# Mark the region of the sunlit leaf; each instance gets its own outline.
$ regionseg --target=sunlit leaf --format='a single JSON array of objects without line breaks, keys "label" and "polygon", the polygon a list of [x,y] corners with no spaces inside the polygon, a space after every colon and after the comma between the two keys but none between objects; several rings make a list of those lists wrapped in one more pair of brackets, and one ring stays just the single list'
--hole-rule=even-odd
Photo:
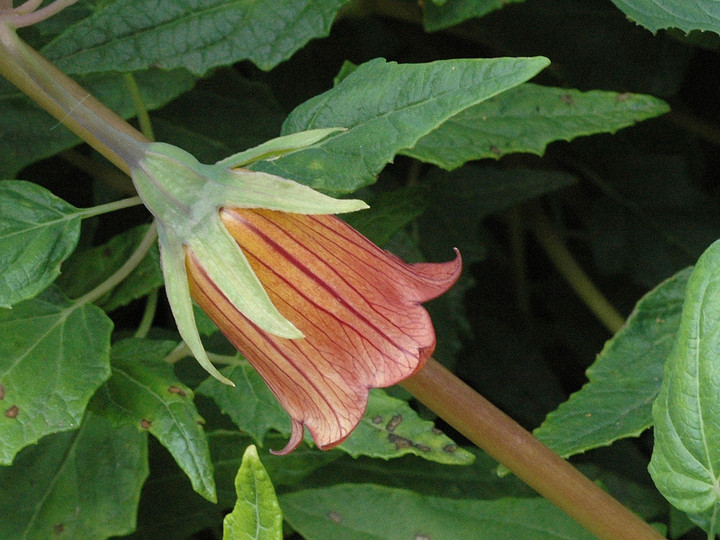
[{"label": "sunlit leaf", "polygon": [[720,34],[720,5],[714,0],[611,0],[619,8],[630,18],[653,32],[661,29],[678,28],[686,32],[694,30],[712,31]]}]

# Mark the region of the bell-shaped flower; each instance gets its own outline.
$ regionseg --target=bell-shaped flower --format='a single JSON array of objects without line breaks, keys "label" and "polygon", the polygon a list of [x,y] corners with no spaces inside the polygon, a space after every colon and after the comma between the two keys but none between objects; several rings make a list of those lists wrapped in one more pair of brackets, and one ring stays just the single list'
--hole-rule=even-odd
[{"label": "bell-shaped flower", "polygon": [[218,372],[208,358],[196,328],[190,295],[260,374],[292,418],[292,434],[283,454],[292,451],[302,440],[306,426],[319,447],[327,450],[343,441],[358,424],[366,408],[369,388],[393,385],[420,369],[435,348],[435,334],[429,315],[420,304],[444,293],[458,278],[461,268],[460,256],[445,264],[408,264],[378,247],[333,214],[367,208],[362,201],[333,199],[297,183],[268,174],[232,168],[262,157],[266,158],[313,142],[335,130],[318,130],[275,140],[212,165],[203,165],[183,150],[161,143],[150,143],[132,168],[133,181],[144,202],[157,219],[160,248],[168,298],[182,338],[205,369],[223,382],[233,384]]}]

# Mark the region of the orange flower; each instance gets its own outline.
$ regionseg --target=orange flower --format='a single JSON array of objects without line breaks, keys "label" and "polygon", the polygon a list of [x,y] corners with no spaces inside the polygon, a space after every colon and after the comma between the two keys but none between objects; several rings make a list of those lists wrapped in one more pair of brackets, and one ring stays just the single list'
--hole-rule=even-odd
[{"label": "orange flower", "polygon": [[337,217],[330,215],[306,215],[259,209],[222,209],[222,222],[237,242],[279,312],[303,333],[304,339],[288,339],[275,336],[260,329],[235,308],[208,277],[200,261],[189,252],[186,259],[191,294],[195,300],[261,375],[292,419],[292,435],[286,447],[279,454],[289,453],[301,443],[305,425],[320,449],[329,449],[342,442],[357,425],[365,411],[369,388],[390,386],[418,371],[434,350],[436,339],[430,316],[420,304],[446,292],[460,276],[461,264],[459,253],[453,262],[406,264],[397,257],[381,249]]}]

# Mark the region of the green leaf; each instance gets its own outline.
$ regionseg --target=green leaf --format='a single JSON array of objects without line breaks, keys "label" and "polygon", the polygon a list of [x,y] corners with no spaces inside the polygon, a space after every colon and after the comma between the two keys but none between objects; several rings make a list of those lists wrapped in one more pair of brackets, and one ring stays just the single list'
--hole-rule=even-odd
[{"label": "green leaf", "polygon": [[[75,253],[63,266],[63,272],[57,283],[69,297],[76,298],[96,287],[113,274],[135,251],[148,229],[147,224],[128,230],[114,237],[105,244]],[[109,312],[125,305],[136,299],[146,295],[164,283],[157,244],[125,280],[95,303]]]},{"label": "green leaf", "polygon": [[306,490],[280,496],[280,501],[286,519],[295,530],[308,540],[335,538],[347,540],[368,540],[372,539],[397,540],[428,538],[435,540],[455,540],[463,538],[477,540],[496,540],[500,538],[521,538],[529,540],[571,539],[578,540],[595,538],[551,503],[541,498],[519,499],[508,498],[491,501],[462,500],[425,496],[408,491],[367,484],[352,485],[348,484],[326,488]]},{"label": "green leaf", "polygon": [[149,431],[165,446],[181,468],[190,477],[194,490],[212,502],[216,501],[215,486],[208,442],[202,427],[203,422],[193,402],[193,392],[179,381],[173,372],[172,366],[164,362],[164,357],[177,346],[175,342],[132,339],[119,342],[113,345],[111,362],[113,375],[98,391],[90,406],[94,412],[110,419],[117,425],[131,425],[138,429]]},{"label": "green leaf", "polygon": [[[78,144],[80,140],[56,120],[0,78],[0,102],[2,109],[0,116],[0,177],[13,177],[26,165],[55,154]],[[150,110],[160,107],[173,98],[191,88],[195,79],[183,70],[164,71],[153,69],[134,74],[145,106]],[[113,72],[90,75],[78,78],[79,83],[102,102],[124,118],[135,116],[135,106],[122,75]]]},{"label": "green leaf", "polygon": [[523,0],[447,0],[443,2],[427,3],[424,4],[424,26],[426,30],[431,32],[441,30],[448,27],[453,26],[471,18],[480,17],[503,7],[507,4],[525,1]]},{"label": "green leaf", "polygon": [[168,69],[183,67],[200,76],[213,67],[233,64],[241,60],[249,59],[262,69],[268,70],[289,57],[312,39],[327,35],[337,12],[349,0],[296,0],[281,2],[270,0],[243,1],[219,0],[179,0],[165,4],[150,0],[118,0],[106,3],[92,15],[69,28],[44,48],[43,52],[57,63],[60,68],[75,73],[91,73],[105,71],[129,72],[156,66]]},{"label": "green leaf", "polygon": [[621,438],[637,436],[652,425],[651,407],[660,389],[665,362],[671,350],[679,325],[685,288],[691,269],[686,269],[658,286],[639,301],[624,327],[606,344],[593,365],[587,371],[588,383],[555,411],[549,414],[543,424],[533,434],[564,458],[594,448],[608,445]]},{"label": "green leaf", "polygon": [[146,436],[129,426],[117,430],[103,418],[88,414],[77,431],[51,435],[42,439],[38,445],[27,448],[18,457],[13,466],[0,468],[0,534],[3,540],[68,538],[88,540],[103,540],[111,536],[128,534],[135,528],[135,516],[142,486],[148,474]]},{"label": "green leaf", "polygon": [[262,447],[265,436],[271,430],[276,430],[284,434],[289,434],[291,430],[290,418],[260,376],[248,362],[238,356],[238,364],[219,370],[222,374],[234,383],[236,387],[231,387],[212,378],[206,379],[197,389],[198,393],[213,398],[224,413],[228,414],[233,422],[243,431],[252,437],[258,445]]},{"label": "green leaf", "polygon": [[80,233],[80,210],[62,200],[43,188],[33,183],[20,181],[1,181],[0,186],[0,308],[6,308],[35,295],[49,286],[60,273],[60,265],[75,249]]},{"label": "green leaf", "polygon": [[[405,402],[387,396],[382,390],[373,389],[370,393],[367,411],[354,433],[337,448],[353,456],[366,455],[388,459],[408,454],[415,454],[431,461],[452,464],[469,464],[473,457],[435,429],[433,423],[422,419]],[[275,430],[286,436],[292,431],[289,417],[262,379],[246,360],[238,359],[238,364],[221,370],[222,374],[236,384],[234,388],[211,378],[206,379],[197,389],[198,393],[211,397],[239,428],[251,436],[261,447],[268,431]]]},{"label": "green leaf", "polygon": [[283,134],[325,127],[344,127],[348,130],[306,149],[271,161],[258,162],[252,168],[303,182],[315,188],[337,193],[347,193],[374,182],[376,174],[400,151],[411,148],[423,137],[460,112],[531,78],[549,63],[544,57],[529,58],[471,59],[439,61],[425,64],[399,64],[376,59],[359,66],[334,88],[309,100],[292,111],[283,125]]},{"label": "green leaf", "polygon": [[720,7],[715,0],[695,0],[691,1],[683,0],[612,0],[615,5],[625,13],[628,17],[654,33],[659,29],[678,28],[686,32],[695,30],[712,31],[720,34]]},{"label": "green leaf", "polygon": [[390,459],[409,454],[417,455],[427,460],[443,464],[466,465],[472,463],[473,455],[461,448],[434,426],[433,422],[421,418],[406,402],[389,396],[382,389],[371,389],[366,412],[356,429],[338,448],[354,457],[362,455],[379,458]]},{"label": "green leaf", "polygon": [[258,456],[256,447],[250,444],[245,451],[242,462],[235,481],[237,496],[237,501],[231,513],[225,517],[223,525],[223,540],[266,540],[282,538],[282,513],[271,481]]},{"label": "green leaf", "polygon": [[96,390],[110,375],[109,354],[112,323],[101,309],[91,304],[79,305],[71,303],[52,287],[39,296],[16,305],[12,310],[0,310],[0,406],[4,413],[0,417],[0,464],[9,464],[20,449],[51,433],[77,429],[88,401]]},{"label": "green leaf", "polygon": [[720,507],[720,490],[718,486],[720,475],[720,411],[718,407],[718,393],[720,389],[720,364],[717,359],[720,348],[720,334],[717,329],[720,315],[720,242],[714,242],[699,259],[688,281],[677,338],[666,363],[664,378],[659,395],[653,407],[655,444],[649,469],[658,489],[674,507],[689,513],[709,515],[716,514]]},{"label": "green leaf", "polygon": [[438,129],[423,137],[414,147],[401,153],[451,170],[471,160],[500,157],[513,152],[523,152],[543,155],[548,143],[558,140],[571,140],[576,137],[598,133],[611,133],[645,119],[657,116],[669,111],[668,105],[663,101],[648,95],[595,91],[583,92],[571,89],[544,87],[528,83],[515,88],[457,114]]}]

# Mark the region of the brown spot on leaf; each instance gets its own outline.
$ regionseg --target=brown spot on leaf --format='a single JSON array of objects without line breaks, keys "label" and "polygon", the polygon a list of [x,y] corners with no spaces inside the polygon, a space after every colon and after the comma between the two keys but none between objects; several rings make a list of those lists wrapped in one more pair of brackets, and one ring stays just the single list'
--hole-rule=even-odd
[{"label": "brown spot on leaf", "polygon": [[384,418],[380,415],[377,415],[372,418],[372,422],[375,424],[379,424],[382,423],[383,419]]},{"label": "brown spot on leaf", "polygon": [[445,446],[444,445],[443,450],[444,452],[452,454],[452,453],[456,452],[458,448],[457,445],[453,444],[449,444]]},{"label": "brown spot on leaf", "polygon": [[622,102],[626,101],[632,97],[632,94],[628,92],[622,92],[624,93],[619,93],[615,98],[617,102]]},{"label": "brown spot on leaf", "polygon": [[500,156],[502,155],[502,151],[501,150],[498,146],[494,145],[491,145],[489,148],[490,152],[496,155],[496,156]]},{"label": "brown spot on leaf", "polygon": [[575,104],[574,99],[570,94],[563,94],[560,98],[560,100],[564,103],[568,105],[573,105]]},{"label": "brown spot on leaf", "polygon": [[392,432],[396,429],[399,424],[403,421],[403,419],[402,415],[396,415],[391,418],[386,427],[387,431]]},{"label": "brown spot on leaf", "polygon": [[390,433],[388,436],[388,440],[395,445],[396,449],[398,450],[406,448],[411,448],[413,445],[412,440]]},{"label": "brown spot on leaf", "polygon": [[103,258],[104,257],[108,258],[112,255],[112,251],[109,247],[105,247],[102,251]]},{"label": "brown spot on leaf", "polygon": [[63,533],[65,528],[63,523],[59,523],[61,524],[57,524],[53,527],[53,531],[56,536],[61,534]]},{"label": "brown spot on leaf", "polygon": [[152,424],[152,422],[148,420],[144,419],[142,419],[140,424],[142,429],[149,429]]},{"label": "brown spot on leaf", "polygon": [[18,416],[19,412],[19,408],[15,405],[14,405],[9,408],[5,410],[5,416],[9,418],[15,418]]},{"label": "brown spot on leaf", "polygon": [[433,434],[438,435],[443,435],[443,431],[436,427],[433,427],[432,430]]},{"label": "brown spot on leaf", "polygon": [[431,540],[430,536],[422,534],[416,534],[413,540]]},{"label": "brown spot on leaf", "polygon": [[0,400],[3,400],[5,397],[5,389],[4,385],[0,384]]},{"label": "brown spot on leaf", "polygon": [[415,443],[413,446],[423,452],[431,452],[432,450],[430,447],[421,443]]},{"label": "brown spot on leaf", "polygon": [[342,520],[341,515],[333,511],[330,511],[327,516],[333,523],[340,523]]},{"label": "brown spot on leaf", "polygon": [[176,394],[182,397],[185,397],[186,395],[185,391],[177,386],[172,385],[168,388],[168,392],[172,394]]}]

